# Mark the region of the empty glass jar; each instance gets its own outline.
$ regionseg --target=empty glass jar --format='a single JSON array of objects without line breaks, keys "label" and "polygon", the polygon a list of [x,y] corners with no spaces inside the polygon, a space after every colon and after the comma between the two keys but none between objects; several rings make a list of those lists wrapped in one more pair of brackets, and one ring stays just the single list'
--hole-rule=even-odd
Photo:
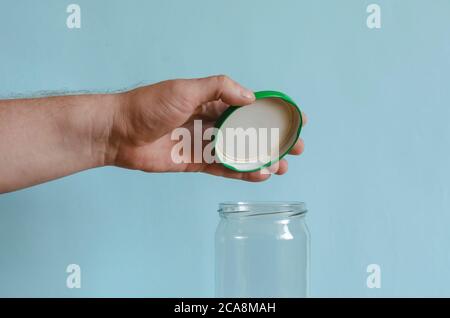
[{"label": "empty glass jar", "polygon": [[310,238],[308,229],[305,222],[306,208],[305,204],[300,202],[228,202],[220,204],[219,211],[221,219],[216,231],[216,266],[215,273],[216,297],[307,297],[309,286],[309,260]]}]

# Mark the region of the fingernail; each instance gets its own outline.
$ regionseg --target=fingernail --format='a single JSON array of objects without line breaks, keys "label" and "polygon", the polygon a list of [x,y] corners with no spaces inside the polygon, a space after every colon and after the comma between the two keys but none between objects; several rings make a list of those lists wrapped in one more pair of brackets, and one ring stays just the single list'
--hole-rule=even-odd
[{"label": "fingernail", "polygon": [[245,89],[244,88],[241,92],[241,95],[247,99],[253,100],[255,97],[253,92],[249,90]]}]

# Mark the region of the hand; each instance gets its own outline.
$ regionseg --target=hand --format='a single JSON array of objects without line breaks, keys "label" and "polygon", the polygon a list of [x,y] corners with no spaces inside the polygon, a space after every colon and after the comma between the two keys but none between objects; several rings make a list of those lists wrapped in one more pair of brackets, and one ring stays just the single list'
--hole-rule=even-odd
[{"label": "hand", "polygon": [[[269,178],[271,174],[264,174],[260,172],[242,173],[233,171],[218,163],[209,164],[205,163],[174,163],[171,157],[171,150],[178,141],[171,140],[171,133],[175,128],[182,127],[192,130],[194,119],[201,119],[204,128],[212,126],[224,110],[231,105],[245,106],[252,103],[255,98],[254,94],[226,76],[214,76],[206,78],[183,80],[171,80],[140,88],[121,94],[119,106],[114,113],[113,127],[111,131],[107,153],[106,164],[152,172],[205,172],[213,175],[250,181],[263,181]],[[286,159],[282,159],[275,173],[281,175],[287,172],[288,166]],[[290,153],[296,155],[302,154],[304,147],[303,141],[299,140]]]},{"label": "hand", "polygon": [[[202,125],[205,129],[213,124],[224,110],[230,105],[247,105],[254,101],[254,94],[225,76],[215,76],[210,78],[168,81],[118,94],[73,95],[23,99],[0,100],[0,182],[0,193],[17,190],[85,170],[106,165],[112,165],[151,172],[203,172],[219,176],[250,181],[263,181],[271,176],[262,172],[242,173],[234,172],[217,163],[211,164],[203,163],[177,164],[172,159],[173,146],[180,141],[170,139],[172,131],[181,126],[192,130],[194,119],[202,119]],[[277,174],[284,174],[287,170],[287,160],[281,160],[279,165],[275,164],[268,169]],[[303,143],[301,139],[292,149],[291,154],[298,155],[303,151]]]}]

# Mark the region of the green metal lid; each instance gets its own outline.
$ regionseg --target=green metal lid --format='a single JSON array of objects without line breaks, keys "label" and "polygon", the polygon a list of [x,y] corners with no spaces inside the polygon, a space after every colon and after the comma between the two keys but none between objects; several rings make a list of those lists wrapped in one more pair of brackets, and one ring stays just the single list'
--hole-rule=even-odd
[{"label": "green metal lid", "polygon": [[[219,118],[215,126],[218,130],[214,146],[216,158],[227,168],[240,172],[248,172],[257,171],[269,166],[283,158],[292,148],[298,140],[301,130],[303,121],[300,109],[290,97],[283,93],[275,91],[261,91],[255,93],[256,100],[253,104],[245,106],[230,106]],[[237,143],[238,149],[234,147]]]}]

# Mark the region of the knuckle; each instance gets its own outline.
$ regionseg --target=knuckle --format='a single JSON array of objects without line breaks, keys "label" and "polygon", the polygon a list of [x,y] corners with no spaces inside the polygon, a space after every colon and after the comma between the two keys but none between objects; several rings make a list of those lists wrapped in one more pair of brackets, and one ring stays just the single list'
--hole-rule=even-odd
[{"label": "knuckle", "polygon": [[167,88],[170,93],[176,95],[176,94],[181,92],[182,91],[183,83],[182,84],[180,80],[172,80],[167,82]]},{"label": "knuckle", "polygon": [[216,79],[218,82],[219,86],[224,86],[231,82],[231,79],[226,75],[221,74],[223,75],[218,75],[217,74]]}]

